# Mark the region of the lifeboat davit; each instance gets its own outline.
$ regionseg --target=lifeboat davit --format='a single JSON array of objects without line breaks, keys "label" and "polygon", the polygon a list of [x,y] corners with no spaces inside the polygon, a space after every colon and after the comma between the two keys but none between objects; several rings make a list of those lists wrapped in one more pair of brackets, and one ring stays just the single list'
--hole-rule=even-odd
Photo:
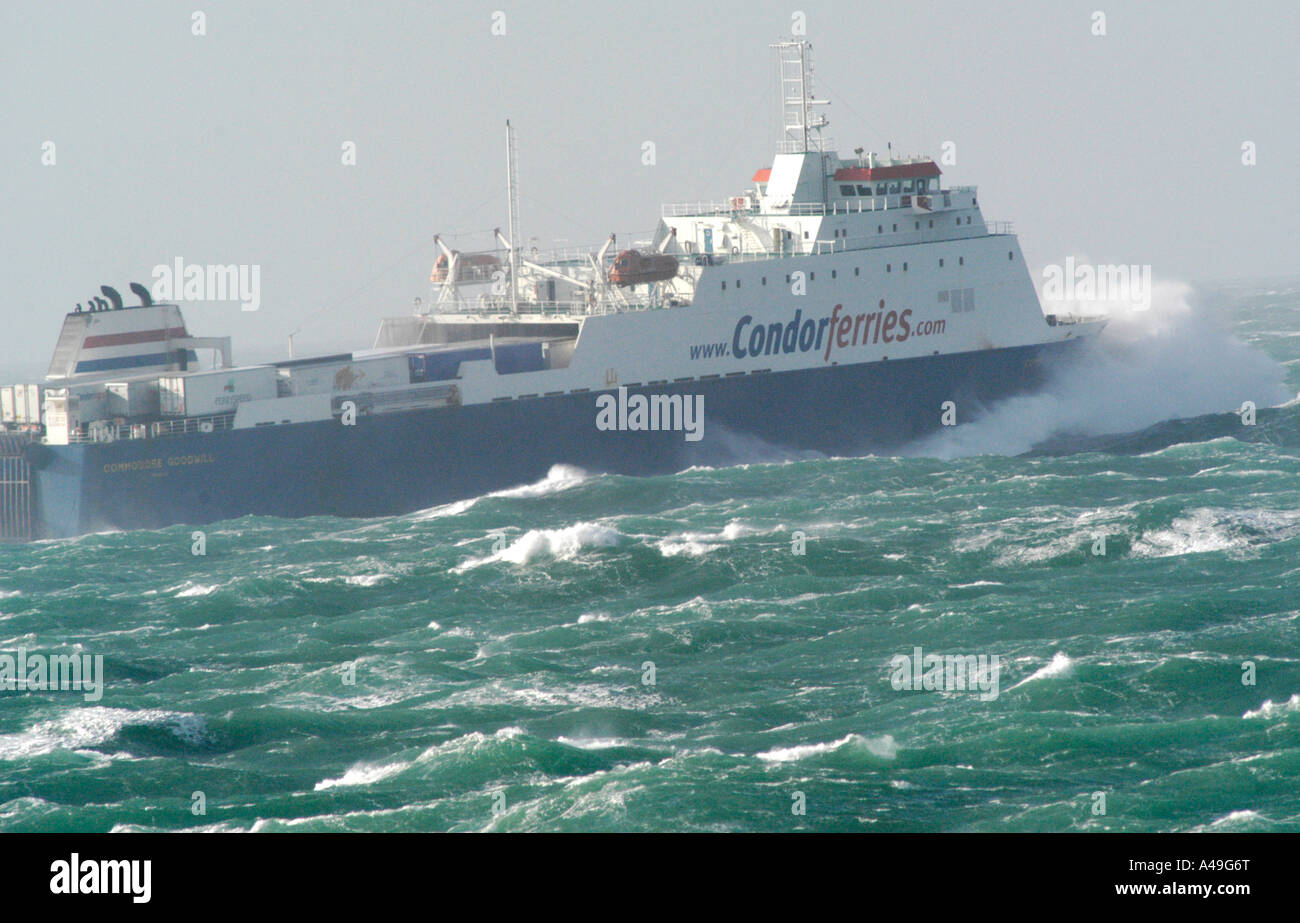
[{"label": "lifeboat davit", "polygon": [[[501,267],[500,259],[490,254],[460,254],[457,263],[457,282],[489,280],[495,270]],[[441,254],[436,261],[430,279],[435,283],[447,281],[449,260],[445,254]]]},{"label": "lifeboat davit", "polygon": [[634,249],[621,251],[615,259],[609,278],[612,283],[619,286],[625,286],[669,280],[676,276],[679,264],[676,256],[655,253],[643,254]]}]

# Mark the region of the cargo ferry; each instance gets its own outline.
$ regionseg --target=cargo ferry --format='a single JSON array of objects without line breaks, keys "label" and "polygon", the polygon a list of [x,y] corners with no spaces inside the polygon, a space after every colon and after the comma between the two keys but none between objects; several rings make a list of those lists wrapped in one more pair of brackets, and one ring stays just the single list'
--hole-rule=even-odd
[{"label": "cargo ferry", "polygon": [[613,236],[596,249],[541,252],[520,247],[513,131],[507,123],[508,230],[495,230],[495,249],[463,254],[437,237],[430,296],[411,314],[383,319],[370,349],[249,366],[235,365],[229,337],[192,337],[178,304],[156,303],[148,288],[134,283],[129,306],[113,287],[65,316],[45,381],[0,388],[0,537],[23,539],[212,522],[251,514],[283,517],[395,515],[543,478],[556,463],[598,472],[647,475],[742,460],[754,446],[837,455],[889,452],[947,422],[968,420],[992,399],[1036,386],[1047,363],[1101,331],[1101,319],[1044,314],[1011,225],[985,220],[975,186],[945,186],[932,158],[835,152],[812,87],[810,45],[776,43],[785,137],[745,190],[718,201],[664,205],[652,238],[621,248]]}]

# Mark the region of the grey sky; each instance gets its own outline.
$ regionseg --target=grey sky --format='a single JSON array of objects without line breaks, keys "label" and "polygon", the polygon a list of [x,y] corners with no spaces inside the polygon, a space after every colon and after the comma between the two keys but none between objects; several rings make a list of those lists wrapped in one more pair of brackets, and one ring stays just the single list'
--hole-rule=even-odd
[{"label": "grey sky", "polygon": [[[1300,34],[1300,5],[1291,0],[1233,5],[1149,2],[721,3],[195,2],[5,5],[0,14],[2,273],[6,291],[0,314],[0,381],[43,375],[64,313],[108,284],[150,283],[153,266],[174,261],[261,265],[262,310],[242,313],[234,302],[183,305],[194,335],[233,335],[236,361],[277,359],[297,327],[297,353],[367,347],[381,316],[407,313],[415,296],[427,296],[433,234],[482,233],[506,224],[503,122],[508,116],[518,131],[523,236],[578,245],[653,229],[661,202],[722,198],[746,189],[755,169],[769,165],[776,133],[775,63],[767,44],[790,32],[792,11],[803,10],[837,146],[939,155],[946,140],[957,146],[946,182],[978,185],[987,217],[1013,221],[1031,266],[1081,254],[1096,262],[1151,263],[1158,281],[1278,275],[1300,271],[1296,36]],[[1242,142],[1257,144],[1258,165],[1242,166]],[[193,10],[206,12],[206,36],[191,35]],[[490,34],[494,10],[506,13],[506,36]],[[356,166],[340,162],[345,140],[357,144]],[[1092,35],[1092,13],[1106,13],[1106,36]],[[640,162],[646,140],[656,143],[656,165]],[[41,163],[44,142],[55,142],[56,165]]]}]

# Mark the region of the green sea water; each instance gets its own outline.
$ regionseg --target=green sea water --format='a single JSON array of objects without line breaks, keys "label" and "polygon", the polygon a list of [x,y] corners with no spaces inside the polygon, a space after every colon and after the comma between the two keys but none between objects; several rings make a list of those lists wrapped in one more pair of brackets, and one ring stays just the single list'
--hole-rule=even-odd
[{"label": "green sea water", "polygon": [[[895,458],[786,458],[768,451],[749,464],[639,480],[557,467],[544,482],[406,516],[371,520],[247,518],[206,527],[206,556],[194,556],[189,527],[0,547],[0,651],[102,655],[105,686],[98,700],[79,692],[0,691],[0,829],[15,831],[253,830],[376,831],[813,831],[1300,830],[1300,407],[1285,404],[1300,388],[1300,283],[1253,280],[1164,293],[1150,313],[1116,320],[1097,350],[1057,374],[1043,392],[990,406],[979,421],[938,434]],[[998,658],[997,692],[897,688],[895,660],[923,653]],[[1255,402],[1254,426],[1231,410]]]}]

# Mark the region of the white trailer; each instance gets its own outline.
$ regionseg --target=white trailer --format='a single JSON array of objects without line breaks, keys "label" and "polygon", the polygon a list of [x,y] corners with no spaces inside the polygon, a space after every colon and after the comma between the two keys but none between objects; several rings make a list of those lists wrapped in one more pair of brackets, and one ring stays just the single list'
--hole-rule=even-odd
[{"label": "white trailer", "polygon": [[159,386],[157,379],[105,383],[105,388],[110,416],[132,418],[159,414],[160,407]]},{"label": "white trailer", "polygon": [[241,402],[273,399],[278,396],[277,381],[277,369],[273,366],[252,366],[241,368],[214,370],[159,378],[160,411],[163,415],[191,417],[233,412]]},{"label": "white trailer", "polygon": [[318,363],[306,362],[280,367],[279,374],[287,382],[289,393],[296,396],[315,394],[335,394],[410,385],[409,361],[405,354],[354,359],[329,358]]},{"label": "white trailer", "polygon": [[43,399],[43,387],[38,384],[20,384],[14,386],[15,422],[22,424],[39,424],[41,420],[41,415]]}]

